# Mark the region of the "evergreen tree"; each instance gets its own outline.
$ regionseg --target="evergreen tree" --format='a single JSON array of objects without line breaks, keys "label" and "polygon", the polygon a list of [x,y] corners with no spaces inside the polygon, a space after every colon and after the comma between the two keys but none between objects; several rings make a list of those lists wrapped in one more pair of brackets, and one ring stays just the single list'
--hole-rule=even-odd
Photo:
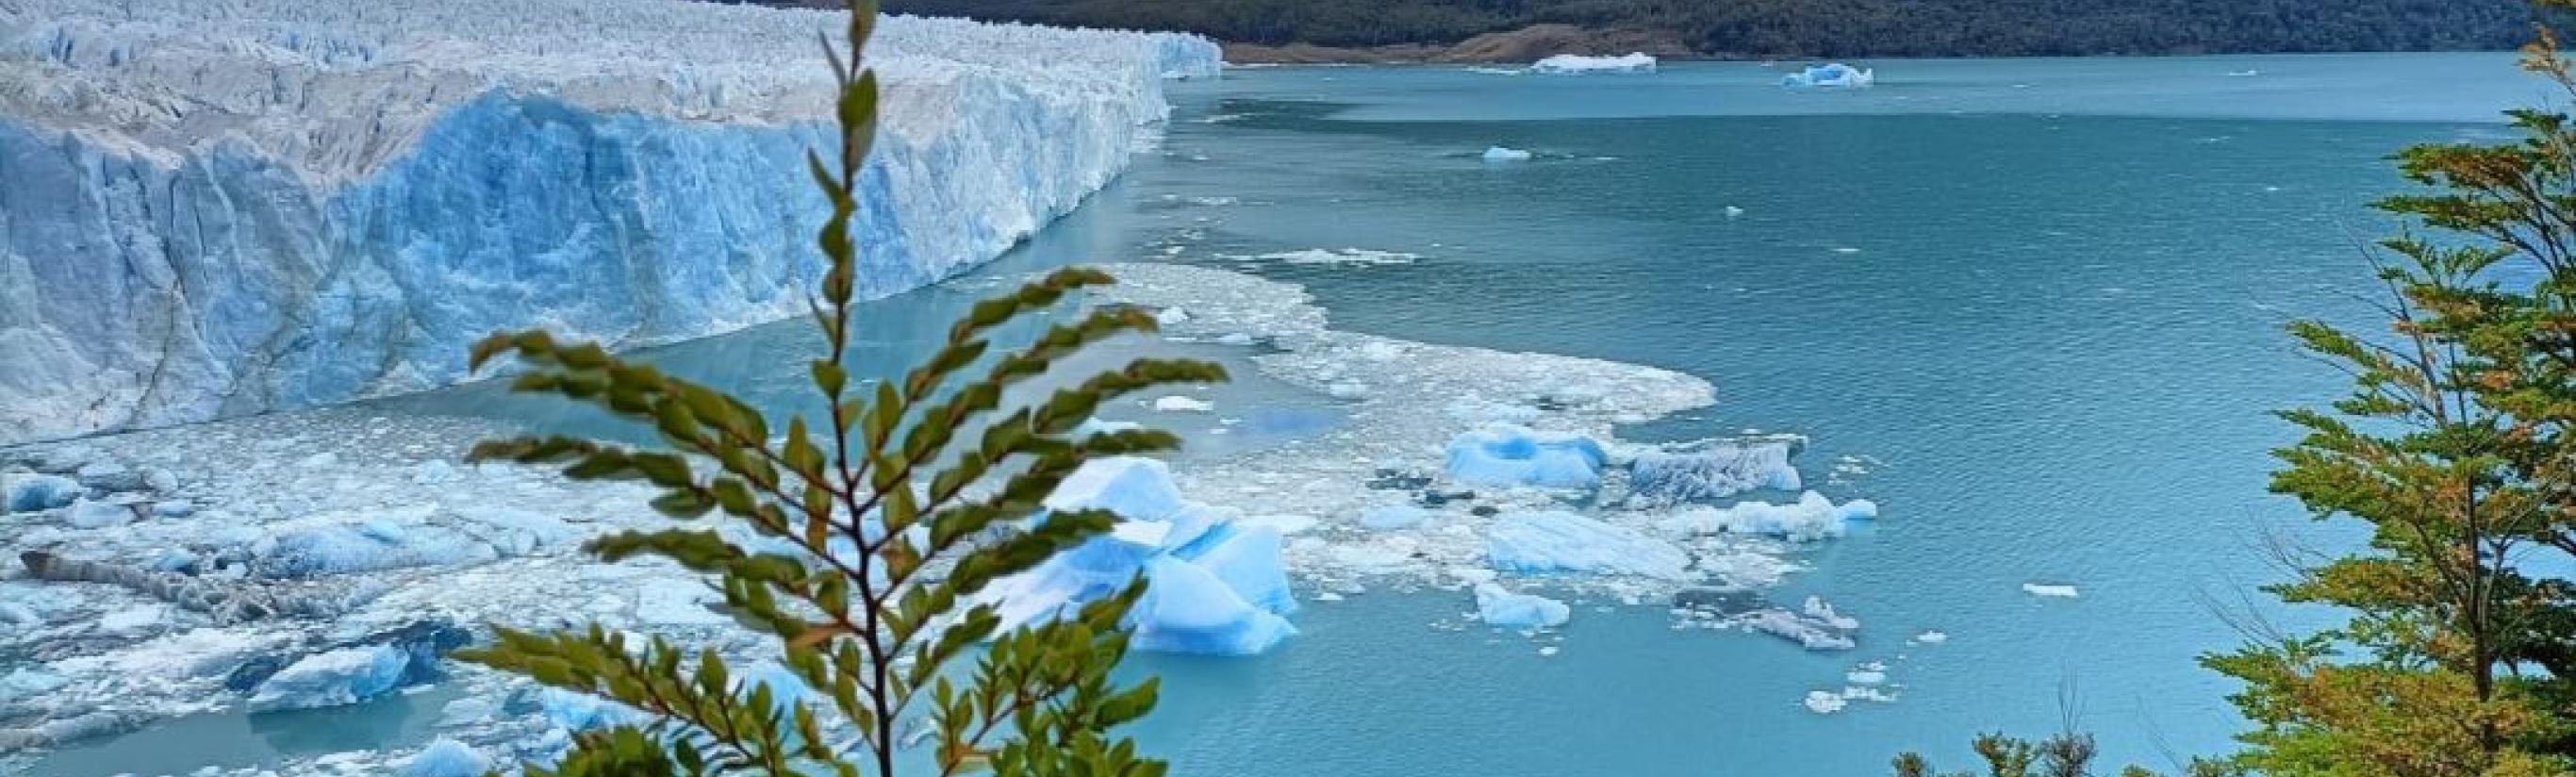
[{"label": "evergreen tree", "polygon": [[[2299,499],[2321,520],[2357,522],[2371,531],[2368,551],[2329,558],[2270,590],[2289,602],[2328,604],[2352,613],[2349,622],[2321,633],[2265,639],[2202,662],[2245,685],[2230,698],[2254,725],[2230,758],[2194,765],[2195,773],[2312,777],[2532,777],[2576,774],[2576,586],[2566,561],[2576,550],[2575,502],[2576,424],[2576,129],[2563,113],[2526,108],[2507,113],[2521,140],[2495,145],[2440,143],[2407,148],[2395,158],[2403,174],[2423,190],[2382,199],[2375,207],[2404,219],[2408,230],[2384,242],[2385,332],[2368,333],[2308,319],[2290,327],[2304,348],[2348,373],[2354,392],[2325,409],[2281,413],[2306,434],[2281,452],[2272,489]],[[2522,62],[2576,98],[2576,72],[2545,27]],[[1930,774],[1922,758],[1908,754],[1894,764],[1905,777]],[[2545,12],[2565,13],[2576,0],[2542,0]]]},{"label": "evergreen tree", "polygon": [[[2271,775],[2370,773],[2409,777],[2571,774],[2567,701],[2576,664],[2576,594],[2562,568],[2534,562],[2540,549],[2576,550],[2576,523],[2568,513],[2576,399],[2576,186],[2576,136],[2564,114],[2528,109],[2509,112],[2523,140],[2500,145],[2430,144],[2409,148],[2397,157],[2405,176],[2429,190],[2383,199],[2376,207],[2408,219],[2410,231],[2385,242],[2388,334],[2375,338],[2311,320],[2291,328],[2307,349],[2346,369],[2355,391],[2327,412],[2300,410],[2282,414],[2307,432],[2298,445],[2282,451],[2273,489],[2297,497],[2320,518],[2367,523],[2372,553],[2333,558],[2274,590],[2287,601],[2331,604],[2355,613],[2345,626],[2209,657],[2206,664],[2247,684],[2233,699],[2255,724],[2235,764]],[[2576,94],[2568,63],[2545,30],[2523,63]]]},{"label": "evergreen tree", "polygon": [[[1096,270],[1066,269],[974,306],[928,362],[869,391],[853,387],[846,364],[858,250],[849,234],[864,160],[875,132],[877,80],[859,61],[877,13],[872,0],[852,0],[846,59],[824,46],[839,85],[837,160],[809,153],[810,172],[834,208],[817,239],[829,263],[812,310],[827,350],[810,363],[811,380],[830,410],[818,426],[799,416],[778,424],[729,395],[608,354],[595,344],[560,345],[541,330],[493,336],[475,348],[474,365],[512,354],[528,368],[512,387],[581,401],[657,429],[667,448],[631,448],[566,437],[528,437],[477,445],[475,459],[561,464],[572,479],[641,479],[662,491],[651,506],[681,523],[673,529],[605,535],[587,548],[607,561],[654,555],[715,579],[736,616],[775,637],[779,660],[805,689],[742,681],[715,650],[688,651],[657,636],[637,645],[602,627],[545,634],[498,627],[494,645],[459,652],[460,658],[634,707],[650,722],[584,732],[560,764],[531,773],[575,777],[732,774],[895,777],[899,773],[1155,777],[1165,768],[1110,731],[1145,714],[1157,700],[1154,680],[1125,686],[1109,677],[1128,645],[1123,621],[1143,582],[1056,619],[999,634],[994,606],[974,602],[983,587],[1106,532],[1116,517],[1103,511],[1053,511],[1021,530],[1061,480],[1091,458],[1169,450],[1178,440],[1165,432],[1132,430],[1076,437],[1074,430],[1105,400],[1163,384],[1224,380],[1222,368],[1197,361],[1142,359],[1054,392],[1045,401],[1003,412],[1003,393],[1079,350],[1122,333],[1153,331],[1155,320],[1136,309],[1104,309],[1050,328],[1022,350],[987,357],[992,331],[1110,279]],[[755,551],[724,539],[708,521],[736,522],[788,553]],[[909,725],[926,730],[928,770],[897,757]],[[963,675],[948,670],[990,642]]]}]

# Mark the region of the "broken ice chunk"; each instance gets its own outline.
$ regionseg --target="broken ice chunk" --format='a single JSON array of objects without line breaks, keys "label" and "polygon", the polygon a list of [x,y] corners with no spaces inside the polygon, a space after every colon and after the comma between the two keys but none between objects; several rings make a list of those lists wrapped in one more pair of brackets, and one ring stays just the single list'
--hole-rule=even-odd
[{"label": "broken ice chunk", "polygon": [[1529,629],[1551,628],[1565,624],[1570,618],[1571,608],[1564,602],[1538,595],[1512,592],[1494,583],[1486,582],[1477,584],[1474,590],[1480,619],[1489,625],[1502,628]]},{"label": "broken ice chunk", "polygon": [[1454,437],[1447,447],[1447,471],[1450,478],[1465,484],[1493,487],[1534,486],[1545,488],[1589,490],[1599,486],[1601,470],[1609,458],[1601,444],[1579,434],[1540,432],[1516,424],[1496,423]]},{"label": "broken ice chunk", "polygon": [[1675,546],[1634,531],[1562,511],[1533,511],[1505,514],[1495,522],[1488,539],[1488,561],[1495,569],[1506,572],[1531,573],[1574,572],[1637,576],[1668,580],[1686,580],[1689,555]]}]

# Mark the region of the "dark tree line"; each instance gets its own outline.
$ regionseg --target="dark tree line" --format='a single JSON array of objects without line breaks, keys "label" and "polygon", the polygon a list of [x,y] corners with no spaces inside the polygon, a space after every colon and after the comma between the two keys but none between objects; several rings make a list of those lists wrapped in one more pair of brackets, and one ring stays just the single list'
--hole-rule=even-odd
[{"label": "dark tree line", "polygon": [[1226,41],[1272,44],[1299,42],[1331,46],[1367,46],[1401,43],[1450,44],[1481,33],[1506,31],[1541,23],[1669,31],[1705,53],[1740,56],[1989,56],[2408,50],[2511,49],[2529,37],[2535,16],[2526,0],[973,0],[888,0],[890,11],[1070,25],[1198,32]]}]

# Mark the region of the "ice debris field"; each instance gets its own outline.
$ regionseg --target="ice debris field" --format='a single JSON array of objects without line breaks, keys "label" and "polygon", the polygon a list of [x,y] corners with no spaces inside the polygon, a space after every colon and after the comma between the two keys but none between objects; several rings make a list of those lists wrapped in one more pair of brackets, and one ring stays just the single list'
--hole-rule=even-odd
[{"label": "ice debris field", "polygon": [[[290,0],[18,0],[0,4],[0,208],[11,222],[1,239],[0,444],[196,421],[433,387],[460,377],[467,342],[497,329],[543,325],[625,346],[716,334],[797,314],[816,267],[810,236],[826,209],[800,170],[805,148],[823,145],[832,85],[817,42],[842,27],[841,14],[676,0],[395,0],[355,3]],[[919,287],[991,258],[1105,184],[1161,132],[1164,78],[1212,76],[1221,65],[1216,46],[1199,38],[896,17],[886,19],[867,52],[885,87],[879,136],[864,177],[862,296],[874,297]]]},{"label": "ice debris field", "polygon": [[[1144,305],[1165,314],[1167,339],[1240,344],[1241,358],[1270,377],[1344,399],[1350,421],[1279,445],[1181,467],[1139,458],[1093,462],[1048,503],[1051,509],[1108,508],[1124,518],[1113,533],[993,589],[1013,623],[1049,617],[1143,575],[1151,593],[1135,614],[1139,649],[1228,656],[1295,648],[1298,617],[1372,590],[1454,593],[1463,627],[1542,637],[1541,653],[1579,659],[1581,611],[1590,605],[1671,608],[1676,628],[1762,633],[1815,650],[1855,651],[1861,621],[1819,598],[1774,605],[1762,593],[1799,569],[1795,550],[1876,516],[1873,504],[1800,492],[1795,438],[1751,436],[1673,445],[1619,441],[1612,427],[1710,403],[1710,384],[1678,373],[1604,361],[1423,344],[1333,330],[1299,287],[1226,271],[1174,265],[1116,265],[1121,282],[1095,301]],[[20,656],[0,683],[0,769],[53,744],[106,736],[205,710],[328,708],[438,683],[458,695],[442,713],[436,740],[334,757],[331,767],[446,769],[556,757],[573,732],[629,713],[437,658],[489,621],[540,627],[596,623],[714,648],[755,668],[767,644],[722,611],[720,595],[685,570],[652,559],[603,564],[576,551],[582,539],[614,529],[661,525],[640,485],[568,482],[541,470],[455,461],[470,441],[505,431],[492,423],[334,408],[0,450],[8,564],[0,589],[0,655]],[[1897,698],[1884,670],[1816,692],[1817,712]],[[1137,399],[1140,412],[1174,419],[1240,411],[1214,401],[1206,411],[1157,411],[1155,399]],[[292,762],[281,773],[330,773],[316,762]]]}]

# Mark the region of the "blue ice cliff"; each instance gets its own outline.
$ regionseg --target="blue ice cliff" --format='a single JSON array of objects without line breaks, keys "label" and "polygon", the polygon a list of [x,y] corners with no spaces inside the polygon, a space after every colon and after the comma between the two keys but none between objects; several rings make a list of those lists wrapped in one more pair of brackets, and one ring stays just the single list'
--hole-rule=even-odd
[{"label": "blue ice cliff", "polygon": [[[467,343],[495,330],[539,325],[623,347],[720,333],[800,313],[820,259],[809,248],[825,207],[801,171],[806,147],[827,147],[830,80],[816,41],[842,25],[836,13],[666,0],[388,0],[364,3],[27,0],[0,5],[0,444],[221,417],[433,387],[460,377]],[[1218,49],[1200,37],[889,17],[867,51],[885,86],[879,137],[863,177],[861,294],[880,297],[936,281],[998,254],[1115,177],[1166,117],[1162,80],[1214,74]]]}]

